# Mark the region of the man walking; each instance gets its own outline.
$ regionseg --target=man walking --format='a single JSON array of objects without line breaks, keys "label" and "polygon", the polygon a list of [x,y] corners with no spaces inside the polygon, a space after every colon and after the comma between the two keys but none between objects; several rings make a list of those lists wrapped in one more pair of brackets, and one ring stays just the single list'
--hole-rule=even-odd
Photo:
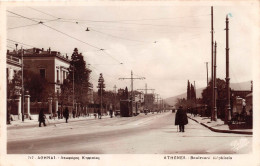
[{"label": "man walking", "polygon": [[63,113],[64,118],[65,116],[66,122],[67,123],[68,123],[69,113],[68,107],[66,107]]},{"label": "man walking", "polygon": [[98,109],[98,119],[101,119],[101,111],[102,110]]},{"label": "man walking", "polygon": [[39,118],[38,119],[39,123],[39,127],[41,127],[41,123],[43,123],[44,126],[46,126],[45,121],[45,116],[42,108],[39,113]]},{"label": "man walking", "polygon": [[175,116],[175,125],[179,125],[179,130],[180,132],[184,132],[184,127],[187,123],[188,125],[188,120],[186,112],[185,112],[182,107],[181,105],[177,111],[176,115]]}]

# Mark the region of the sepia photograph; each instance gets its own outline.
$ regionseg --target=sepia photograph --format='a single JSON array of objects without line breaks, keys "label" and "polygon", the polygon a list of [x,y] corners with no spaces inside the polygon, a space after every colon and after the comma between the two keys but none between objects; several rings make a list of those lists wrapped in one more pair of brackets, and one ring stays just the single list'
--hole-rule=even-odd
[{"label": "sepia photograph", "polygon": [[2,130],[5,130],[6,156],[26,156],[26,160],[70,160],[76,160],[78,156],[82,160],[98,160],[104,155],[160,155],[163,160],[232,160],[232,155],[250,155],[251,160],[260,144],[255,139],[256,116],[260,113],[254,114],[256,90],[259,86],[256,76],[259,57],[259,2],[238,4],[234,3],[220,4],[215,3],[199,4],[189,3],[167,4],[131,3],[127,5],[122,3],[102,3],[87,5],[56,3],[57,4],[45,3],[5,4],[2,12],[5,30],[1,52],[3,77],[1,85],[4,89],[2,105]]}]

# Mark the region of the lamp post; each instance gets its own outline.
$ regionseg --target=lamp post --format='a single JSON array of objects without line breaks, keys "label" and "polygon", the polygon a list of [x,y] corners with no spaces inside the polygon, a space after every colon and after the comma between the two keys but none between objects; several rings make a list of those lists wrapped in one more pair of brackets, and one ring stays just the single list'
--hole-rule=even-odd
[{"label": "lamp post", "polygon": [[75,94],[74,89],[74,72],[75,66],[73,62],[73,110],[74,108],[74,101],[75,95],[74,92]]},{"label": "lamp post", "polygon": [[230,97],[230,85],[229,68],[229,19],[227,14],[226,19],[226,30],[225,28],[226,32],[226,84],[227,102],[225,114],[225,123],[227,124],[231,119],[231,114]]},{"label": "lamp post", "polygon": [[22,75],[22,82],[21,95],[22,95],[21,98],[22,101],[21,102],[22,116],[22,120],[24,123],[24,90],[23,75],[23,49],[21,46],[21,59],[22,67],[21,71]]}]

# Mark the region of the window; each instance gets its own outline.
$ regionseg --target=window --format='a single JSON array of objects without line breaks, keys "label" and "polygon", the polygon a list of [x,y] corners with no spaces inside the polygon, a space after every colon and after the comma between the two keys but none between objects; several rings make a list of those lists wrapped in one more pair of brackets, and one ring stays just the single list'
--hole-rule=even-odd
[{"label": "window", "polygon": [[46,75],[45,70],[45,69],[40,69],[40,77],[45,79],[45,73]]},{"label": "window", "polygon": [[59,70],[57,70],[57,83],[59,83]]}]

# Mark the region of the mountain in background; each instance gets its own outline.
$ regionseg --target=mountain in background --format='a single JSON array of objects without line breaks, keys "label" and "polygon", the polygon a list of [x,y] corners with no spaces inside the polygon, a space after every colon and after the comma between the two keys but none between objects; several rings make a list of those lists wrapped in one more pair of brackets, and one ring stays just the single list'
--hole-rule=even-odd
[{"label": "mountain in background", "polygon": [[[251,90],[251,81],[246,81],[248,82],[235,83],[231,83],[230,86],[232,90]],[[185,91],[185,93],[175,96],[167,98],[164,101],[168,104],[174,106],[177,101],[178,98],[187,98],[187,94]],[[197,98],[201,98],[202,96],[202,92],[205,87],[203,88],[196,89],[196,96]]]}]

